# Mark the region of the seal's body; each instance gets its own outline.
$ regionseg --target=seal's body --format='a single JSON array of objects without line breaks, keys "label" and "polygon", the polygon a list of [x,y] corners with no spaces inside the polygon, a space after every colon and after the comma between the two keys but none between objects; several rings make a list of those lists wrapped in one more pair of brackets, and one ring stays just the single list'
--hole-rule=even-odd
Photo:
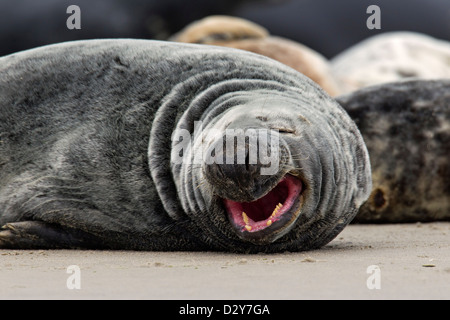
[{"label": "seal's body", "polygon": [[[366,148],[356,126],[339,105],[310,80],[290,68],[267,58],[238,50],[216,47],[141,40],[98,40],[57,44],[0,58],[0,225],[0,248],[97,248],[159,250],[222,250],[240,252],[273,252],[285,250],[304,250],[322,246],[335,237],[355,215],[359,207],[368,197],[371,187],[370,167]],[[248,146],[269,150],[269,154],[280,156],[271,161],[276,170],[263,176],[264,164],[260,157],[253,162]],[[244,137],[244,146],[237,144],[225,145],[225,139],[235,129],[237,140],[248,128],[266,131],[268,139]],[[208,161],[231,152],[244,152],[245,163]],[[214,129],[221,137],[194,132],[200,122],[206,130]],[[178,137],[193,139],[180,150]],[[203,162],[190,161],[200,155]]]},{"label": "seal's body", "polygon": [[361,222],[406,222],[450,220],[450,80],[417,80],[412,80],[369,87],[337,98],[338,102],[344,107],[357,124],[368,147],[373,173],[373,190],[369,199],[361,208],[354,221]]},{"label": "seal's body", "polygon": [[341,85],[341,93],[348,93],[369,86],[417,78],[426,80],[450,78],[450,43],[423,34],[412,32],[387,32],[369,38],[347,49],[332,59],[330,64],[332,72]]}]

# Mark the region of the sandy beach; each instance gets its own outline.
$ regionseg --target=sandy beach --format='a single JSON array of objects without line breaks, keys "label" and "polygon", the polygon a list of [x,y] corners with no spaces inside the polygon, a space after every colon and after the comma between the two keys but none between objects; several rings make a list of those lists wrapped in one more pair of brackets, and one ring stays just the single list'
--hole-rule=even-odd
[{"label": "sandy beach", "polygon": [[[206,252],[151,252],[52,250],[0,250],[0,299],[233,299],[403,299],[450,299],[450,222],[435,223],[402,224],[394,225],[350,225],[334,240],[322,249],[308,252],[252,255]],[[67,273],[68,266],[79,266],[78,279],[74,280],[75,273]],[[80,284],[80,288],[68,289],[68,285]]]}]

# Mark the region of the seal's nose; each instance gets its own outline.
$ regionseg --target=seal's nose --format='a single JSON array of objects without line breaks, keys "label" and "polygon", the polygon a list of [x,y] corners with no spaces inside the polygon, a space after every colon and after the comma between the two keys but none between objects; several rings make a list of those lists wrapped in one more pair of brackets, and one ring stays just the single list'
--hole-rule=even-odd
[{"label": "seal's nose", "polygon": [[272,168],[273,174],[278,173],[279,157],[278,158],[279,150],[278,137],[273,137],[269,130],[247,130],[245,133],[242,129],[237,132],[228,132],[210,146],[205,157],[204,171],[206,178],[215,189],[220,193],[226,195],[226,198],[238,201],[252,201],[260,197],[264,192],[264,181],[267,181],[270,175],[266,173],[267,168]]}]

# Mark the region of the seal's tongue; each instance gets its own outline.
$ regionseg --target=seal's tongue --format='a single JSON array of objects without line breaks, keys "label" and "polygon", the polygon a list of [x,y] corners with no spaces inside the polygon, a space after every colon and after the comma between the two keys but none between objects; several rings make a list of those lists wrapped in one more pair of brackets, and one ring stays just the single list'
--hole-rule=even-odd
[{"label": "seal's tongue", "polygon": [[265,229],[282,218],[285,213],[289,212],[296,199],[298,198],[302,190],[302,182],[298,179],[287,174],[270,192],[258,200],[251,202],[237,202],[226,199],[223,200],[231,219],[235,225],[243,231],[254,232]]}]

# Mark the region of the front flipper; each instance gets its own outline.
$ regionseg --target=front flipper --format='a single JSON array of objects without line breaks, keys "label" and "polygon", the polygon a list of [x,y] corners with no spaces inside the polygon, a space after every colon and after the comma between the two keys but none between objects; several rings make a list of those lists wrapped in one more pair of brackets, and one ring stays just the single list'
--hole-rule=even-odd
[{"label": "front flipper", "polygon": [[99,248],[99,240],[94,236],[82,231],[62,227],[58,225],[35,221],[23,221],[21,222],[8,223],[0,228],[0,249],[57,249],[80,248]]}]

